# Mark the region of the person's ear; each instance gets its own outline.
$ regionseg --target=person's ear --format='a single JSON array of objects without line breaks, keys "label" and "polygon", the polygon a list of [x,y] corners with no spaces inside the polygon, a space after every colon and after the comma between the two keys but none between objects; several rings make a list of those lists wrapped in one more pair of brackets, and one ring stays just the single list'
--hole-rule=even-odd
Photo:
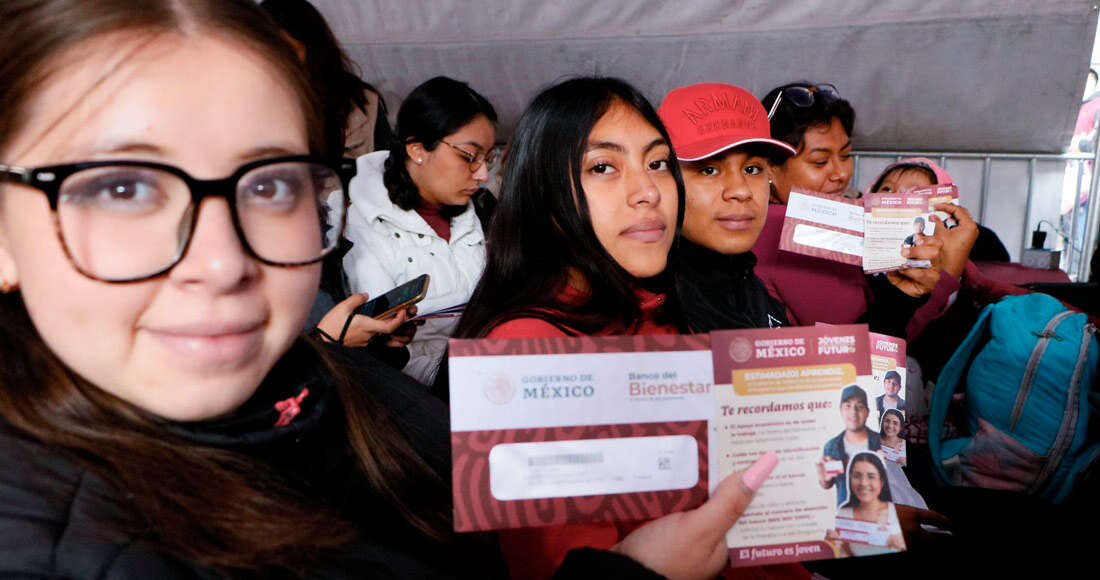
[{"label": "person's ear", "polygon": [[422,165],[427,155],[427,151],[421,142],[417,141],[408,141],[405,145],[407,156],[409,160],[418,165]]},{"label": "person's ear", "polygon": [[7,293],[13,291],[18,288],[19,278],[17,269],[14,258],[9,249],[9,244],[3,230],[2,224],[0,224],[0,293]]}]

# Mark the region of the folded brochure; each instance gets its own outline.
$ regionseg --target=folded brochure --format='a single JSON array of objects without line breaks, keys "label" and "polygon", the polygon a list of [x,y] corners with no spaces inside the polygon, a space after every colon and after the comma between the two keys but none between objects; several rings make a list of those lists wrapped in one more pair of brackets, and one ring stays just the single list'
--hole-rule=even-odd
[{"label": "folded brochure", "polygon": [[958,203],[958,189],[951,184],[912,190],[901,193],[884,193],[868,195],[859,200],[793,188],[789,197],[780,240],[780,249],[791,252],[843,263],[861,266],[868,273],[886,272],[909,267],[930,267],[929,261],[909,260],[901,255],[901,249],[917,244],[916,233],[929,237],[934,233],[935,223],[929,217],[936,214],[941,220],[949,217],[945,212],[933,210],[933,206],[940,203]]}]

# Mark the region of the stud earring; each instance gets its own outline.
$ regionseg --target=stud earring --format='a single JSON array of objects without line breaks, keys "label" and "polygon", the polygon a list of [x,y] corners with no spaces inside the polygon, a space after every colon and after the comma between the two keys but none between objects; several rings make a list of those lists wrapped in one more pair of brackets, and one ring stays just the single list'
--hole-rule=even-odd
[{"label": "stud earring", "polygon": [[416,162],[418,163],[416,164],[421,164],[423,163],[423,159],[421,158],[417,158]]}]

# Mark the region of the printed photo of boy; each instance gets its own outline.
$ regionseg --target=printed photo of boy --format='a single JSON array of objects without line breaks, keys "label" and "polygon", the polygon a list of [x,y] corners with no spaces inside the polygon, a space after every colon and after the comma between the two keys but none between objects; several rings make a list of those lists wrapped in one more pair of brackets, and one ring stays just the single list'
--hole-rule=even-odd
[{"label": "printed photo of boy", "polygon": [[881,447],[881,440],[878,433],[868,428],[866,424],[869,414],[868,398],[866,392],[858,386],[853,384],[844,388],[841,395],[840,410],[845,430],[825,443],[822,458],[816,462],[820,485],[823,489],[836,488],[838,506],[847,500],[848,493],[844,473],[850,457],[861,451],[878,451]]}]

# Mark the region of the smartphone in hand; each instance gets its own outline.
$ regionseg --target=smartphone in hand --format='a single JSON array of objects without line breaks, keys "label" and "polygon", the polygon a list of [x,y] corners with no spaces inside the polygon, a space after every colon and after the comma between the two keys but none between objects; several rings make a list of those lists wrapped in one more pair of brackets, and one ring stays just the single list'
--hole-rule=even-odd
[{"label": "smartphone in hand", "polygon": [[372,299],[357,308],[354,314],[360,314],[377,319],[384,319],[392,317],[400,310],[417,303],[425,297],[431,277],[427,273],[398,286],[382,295]]}]

